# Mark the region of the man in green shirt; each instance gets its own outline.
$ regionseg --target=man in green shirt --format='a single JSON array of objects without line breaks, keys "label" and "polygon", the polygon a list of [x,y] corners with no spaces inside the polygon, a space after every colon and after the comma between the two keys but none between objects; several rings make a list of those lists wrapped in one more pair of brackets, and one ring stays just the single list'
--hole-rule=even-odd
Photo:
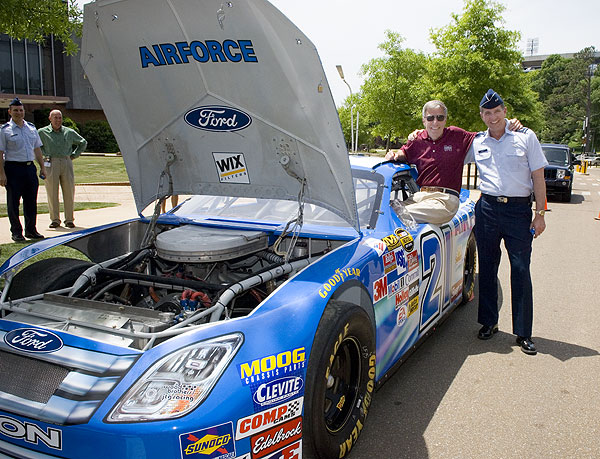
[{"label": "man in green shirt", "polygon": [[72,160],[80,156],[87,146],[87,141],[75,131],[62,125],[63,117],[60,110],[52,110],[49,115],[50,125],[39,129],[38,132],[43,144],[42,148],[46,170],[45,184],[51,221],[49,228],[56,228],[60,226],[59,203],[58,190],[60,185],[62,191],[64,207],[64,223],[67,228],[75,228],[73,212],[74,206],[74,176]]}]

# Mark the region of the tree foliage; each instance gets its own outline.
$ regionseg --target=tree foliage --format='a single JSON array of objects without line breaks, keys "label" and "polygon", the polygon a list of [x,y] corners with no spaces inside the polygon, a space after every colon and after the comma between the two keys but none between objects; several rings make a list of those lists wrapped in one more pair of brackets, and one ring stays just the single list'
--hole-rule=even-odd
[{"label": "tree foliage", "polygon": [[[582,128],[582,123],[586,116],[588,96],[592,115],[599,113],[600,97],[600,76],[591,77],[590,68],[594,60],[594,46],[582,50],[570,60],[559,55],[553,55],[544,61],[541,69],[532,73],[532,87],[539,94],[540,100],[543,104],[543,111],[546,122],[545,126],[541,133],[541,137],[544,141],[569,144],[573,146],[581,145],[583,133]],[[597,127],[600,121],[597,116],[591,116],[592,131]]]},{"label": "tree foliage", "polygon": [[14,39],[21,40],[25,39],[42,43],[47,36],[52,34],[64,44],[65,52],[71,55],[77,53],[78,47],[72,38],[73,34],[81,37],[82,23],[82,12],[74,0],[1,0],[0,5],[0,30]]},{"label": "tree foliage", "polygon": [[451,24],[431,32],[431,38],[437,50],[431,60],[427,78],[431,93],[429,97],[442,100],[448,105],[451,122],[469,130],[477,130],[484,127],[479,115],[478,106],[481,99],[488,89],[492,88],[502,96],[509,110],[509,116],[516,116],[526,125],[536,130],[542,126],[542,119],[536,94],[531,90],[528,79],[521,66],[522,56],[517,47],[521,35],[517,32],[504,29],[502,14],[505,6],[490,0],[466,0],[462,16],[453,15]]},{"label": "tree foliage", "polygon": [[418,126],[418,121],[415,121],[415,113],[419,112],[421,104],[420,95],[421,81],[426,71],[427,57],[423,54],[402,47],[403,38],[397,33],[387,30],[385,34],[387,40],[378,47],[384,52],[384,57],[374,58],[362,67],[362,72],[365,77],[365,81],[361,89],[361,106],[370,121],[377,120],[373,125],[372,134],[387,139],[389,146],[389,141],[396,137],[405,136]]}]

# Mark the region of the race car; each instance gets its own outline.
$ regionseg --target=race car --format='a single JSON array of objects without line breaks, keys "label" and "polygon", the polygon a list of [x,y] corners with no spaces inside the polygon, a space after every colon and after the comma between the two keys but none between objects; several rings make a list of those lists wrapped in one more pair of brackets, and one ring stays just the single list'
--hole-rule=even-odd
[{"label": "race car", "polygon": [[[474,203],[463,189],[456,217],[442,226],[415,223],[402,212],[402,203],[418,190],[414,168],[374,157],[348,155],[337,112],[316,50],[308,38],[271,4],[262,0],[236,2],[173,0],[101,0],[85,5],[82,64],[107,115],[121,149],[141,217],[47,239],[23,248],[0,267],[4,284],[0,299],[0,452],[15,457],[122,458],[339,458],[349,455],[365,424],[374,392],[456,306],[473,298],[475,265]],[[81,257],[35,259],[57,245],[77,250]],[[172,194],[192,196],[172,211],[160,215],[160,203]],[[150,206],[155,212],[145,217],[142,212]]]}]

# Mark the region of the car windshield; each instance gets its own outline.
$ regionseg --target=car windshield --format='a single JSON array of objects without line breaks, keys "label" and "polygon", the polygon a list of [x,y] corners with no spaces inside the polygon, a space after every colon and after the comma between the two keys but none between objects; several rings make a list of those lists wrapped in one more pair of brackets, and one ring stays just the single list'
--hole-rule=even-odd
[{"label": "car windshield", "polygon": [[561,165],[569,165],[568,158],[569,153],[567,149],[563,148],[553,147],[542,147],[544,153],[547,159],[550,164]]},{"label": "car windshield", "polygon": [[[191,197],[176,210],[175,215],[190,218],[214,218],[250,222],[271,222],[285,223],[295,218],[298,211],[298,202],[277,199],[213,196],[204,195]],[[378,214],[374,210],[379,209],[383,179],[382,175],[371,172],[365,174],[360,171],[354,171],[353,178],[357,204],[359,222],[362,229],[373,228]],[[331,211],[317,205],[305,203],[304,208],[304,223],[309,224],[331,226],[350,226],[347,222]]]}]

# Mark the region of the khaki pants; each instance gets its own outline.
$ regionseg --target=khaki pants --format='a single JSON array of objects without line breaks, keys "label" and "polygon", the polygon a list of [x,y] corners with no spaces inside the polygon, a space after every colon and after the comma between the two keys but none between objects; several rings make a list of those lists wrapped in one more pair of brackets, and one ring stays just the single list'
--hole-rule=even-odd
[{"label": "khaki pants", "polygon": [[59,204],[59,197],[58,190],[60,185],[62,192],[64,207],[64,223],[73,223],[74,219],[73,213],[74,207],[74,176],[72,160],[70,157],[63,158],[61,157],[52,157],[50,167],[46,167],[46,175],[45,184],[51,222],[60,223]]},{"label": "khaki pants", "polygon": [[450,221],[457,212],[460,202],[458,197],[448,194],[440,192],[423,192],[419,191],[404,202],[405,207],[417,223],[424,223],[441,224]]}]

